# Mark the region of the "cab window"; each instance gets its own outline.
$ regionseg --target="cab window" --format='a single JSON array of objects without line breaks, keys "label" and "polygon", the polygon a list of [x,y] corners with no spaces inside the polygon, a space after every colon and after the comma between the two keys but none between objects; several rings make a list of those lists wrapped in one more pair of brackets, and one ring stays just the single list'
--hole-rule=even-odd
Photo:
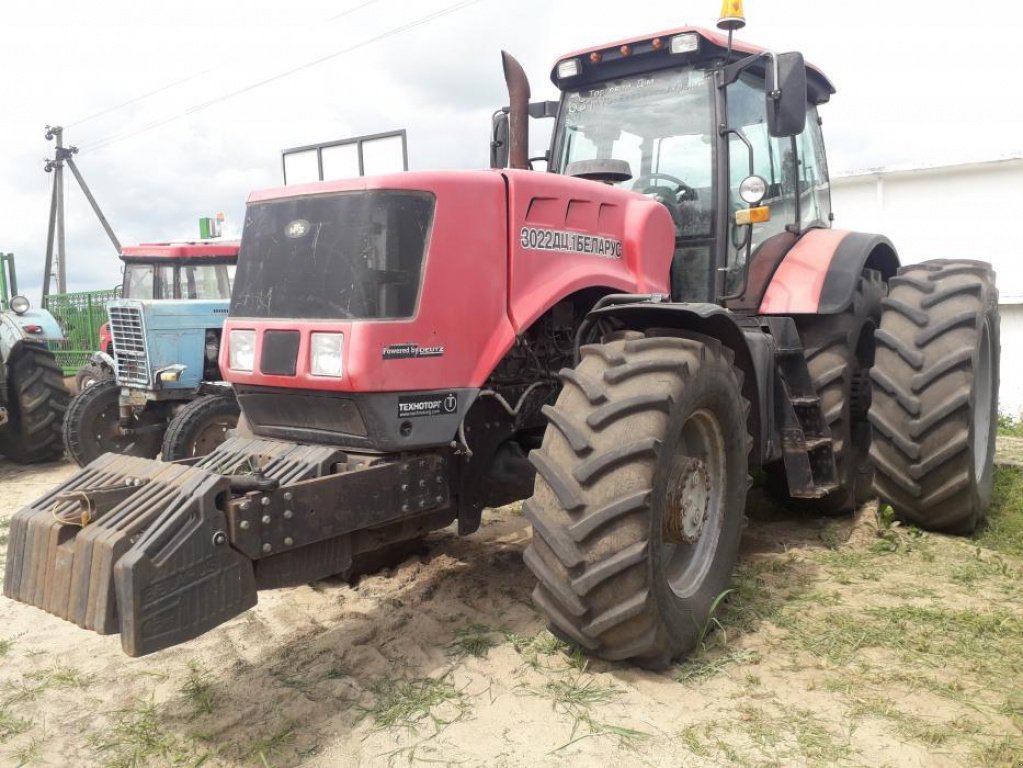
[{"label": "cab window", "polygon": [[125,266],[122,294],[123,298],[144,299],[152,299],[154,295],[154,269],[152,265],[144,264],[129,264]]},{"label": "cab window", "polygon": [[201,265],[182,265],[179,270],[179,294],[181,298],[204,300],[229,299],[231,292],[231,285],[233,273],[233,265],[217,264],[205,264]]},{"label": "cab window", "polygon": [[[782,233],[791,225],[796,225],[796,187],[797,159],[793,139],[771,137],[768,131],[764,79],[745,72],[728,90],[728,126],[733,132],[729,138],[728,265],[726,292],[731,293],[740,289],[747,257],[767,240]],[[769,208],[769,221],[750,225],[736,225],[735,212],[750,207],[739,196],[740,183],[751,174],[752,159],[752,173],[763,178],[767,186],[767,194],[759,205]]]}]

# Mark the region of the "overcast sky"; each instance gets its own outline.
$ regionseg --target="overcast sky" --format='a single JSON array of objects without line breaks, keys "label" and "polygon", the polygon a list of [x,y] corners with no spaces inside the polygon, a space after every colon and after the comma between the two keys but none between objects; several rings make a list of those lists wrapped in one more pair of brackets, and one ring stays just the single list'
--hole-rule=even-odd
[{"label": "overcast sky", "polygon": [[[3,46],[0,109],[0,251],[16,253],[23,290],[35,301],[41,281],[51,176],[43,172],[43,160],[53,149],[43,136],[46,123],[66,125],[67,142],[82,148],[76,160],[123,244],[198,236],[198,217],[224,211],[230,228],[239,228],[247,192],[281,183],[281,148],[406,127],[412,169],[486,167],[490,112],[506,102],[499,53],[503,47],[519,58],[531,79],[534,99],[557,97],[548,75],[559,53],[688,24],[712,27],[721,4],[715,0],[649,0],[627,3],[598,0],[338,0],[141,2],[137,0],[4,2],[0,3]],[[1023,64],[1015,47],[1023,32],[1023,8],[1017,3],[783,0],[746,0],[748,26],[738,37],[779,50],[800,50],[831,77],[839,92],[823,109],[832,173],[878,166],[991,158],[1023,152],[1023,100],[1019,96]],[[68,276],[70,290],[109,286],[119,281],[119,261],[68,173]],[[324,62],[228,98],[223,96],[336,52]],[[85,119],[160,88],[159,93],[89,119]]]}]

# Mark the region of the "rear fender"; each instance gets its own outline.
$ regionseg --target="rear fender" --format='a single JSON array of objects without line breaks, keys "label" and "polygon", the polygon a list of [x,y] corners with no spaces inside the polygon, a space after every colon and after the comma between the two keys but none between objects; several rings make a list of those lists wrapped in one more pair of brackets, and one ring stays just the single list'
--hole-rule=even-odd
[{"label": "rear fender", "polygon": [[823,229],[813,229],[804,234],[785,256],[771,278],[760,305],[759,313],[784,315],[801,314],[836,314],[846,311],[853,301],[859,278],[865,269],[877,269],[885,281],[896,274],[899,266],[899,258],[891,241],[882,235]]},{"label": "rear fender", "polygon": [[[47,310],[30,309],[21,315],[10,312],[0,312],[0,356],[6,362],[11,355],[16,345],[23,340],[36,341],[42,344],[48,341],[57,341],[64,338],[59,325],[51,314]],[[38,329],[30,332],[25,327]]]},{"label": "rear fender", "polygon": [[692,332],[717,339],[734,353],[734,365],[743,373],[742,394],[750,403],[749,430],[755,438],[749,464],[753,470],[762,464],[769,441],[769,405],[772,401],[773,350],[770,345],[770,339],[755,320],[731,313],[718,305],[705,303],[643,303],[607,306],[590,313],[588,320],[615,319],[626,328],[641,331],[657,328]]}]

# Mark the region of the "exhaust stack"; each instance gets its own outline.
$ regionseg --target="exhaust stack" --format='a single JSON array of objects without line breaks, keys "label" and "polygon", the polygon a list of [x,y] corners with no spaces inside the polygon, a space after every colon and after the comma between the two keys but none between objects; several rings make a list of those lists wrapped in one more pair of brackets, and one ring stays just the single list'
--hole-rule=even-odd
[{"label": "exhaust stack", "polygon": [[515,169],[529,169],[529,162],[528,126],[530,89],[527,77],[520,63],[506,51],[502,51],[502,62],[509,95],[509,167]]}]

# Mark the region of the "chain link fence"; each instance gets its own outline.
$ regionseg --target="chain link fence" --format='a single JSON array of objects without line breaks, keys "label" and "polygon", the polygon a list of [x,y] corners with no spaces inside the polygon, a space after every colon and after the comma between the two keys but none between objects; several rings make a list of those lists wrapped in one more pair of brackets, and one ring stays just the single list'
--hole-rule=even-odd
[{"label": "chain link fence", "polygon": [[92,353],[98,349],[100,327],[108,320],[106,306],[111,300],[119,298],[121,290],[119,286],[113,289],[50,295],[47,299],[45,307],[53,315],[63,331],[65,339],[59,342],[51,342],[51,347],[66,376],[73,376],[80,367],[87,363]]}]

